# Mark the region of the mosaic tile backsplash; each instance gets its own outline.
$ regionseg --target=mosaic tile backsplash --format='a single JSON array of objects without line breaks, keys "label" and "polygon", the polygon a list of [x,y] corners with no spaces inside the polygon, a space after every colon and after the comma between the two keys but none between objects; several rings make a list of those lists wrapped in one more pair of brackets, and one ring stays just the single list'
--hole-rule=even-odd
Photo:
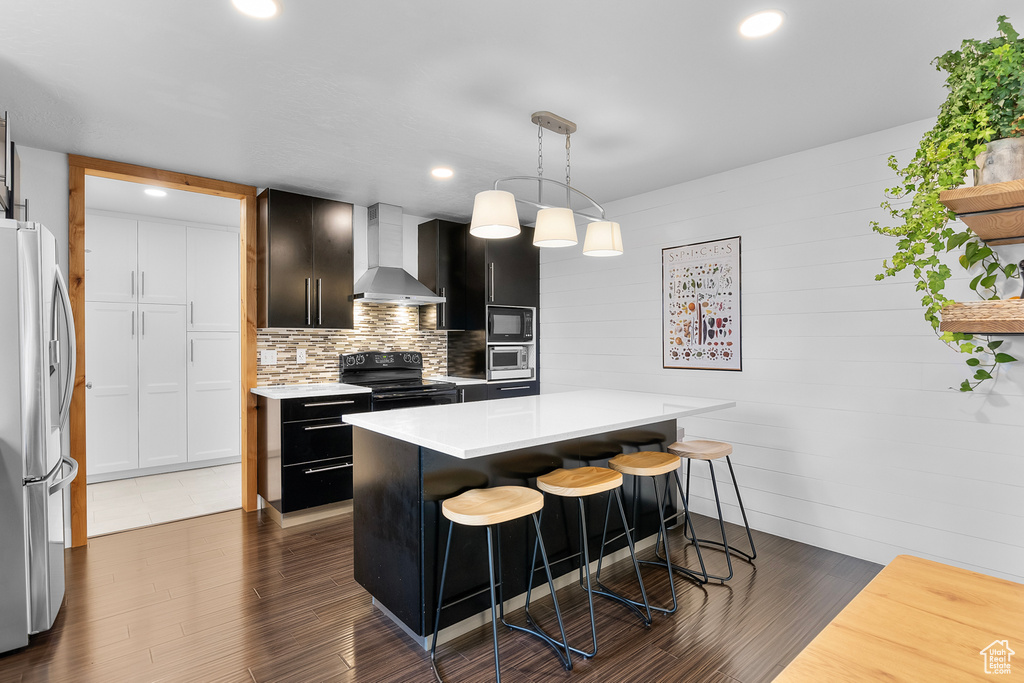
[{"label": "mosaic tile backsplash", "polygon": [[[341,354],[362,351],[394,351],[417,350],[423,355],[424,375],[447,375],[447,332],[419,330],[419,311],[418,307],[356,302],[354,312],[354,330],[269,329],[257,330],[257,348],[259,352],[257,384],[262,385],[336,382],[340,380],[339,358]],[[265,365],[261,363],[263,350],[277,350],[277,365]],[[306,349],[306,363],[296,363],[297,349]]]}]

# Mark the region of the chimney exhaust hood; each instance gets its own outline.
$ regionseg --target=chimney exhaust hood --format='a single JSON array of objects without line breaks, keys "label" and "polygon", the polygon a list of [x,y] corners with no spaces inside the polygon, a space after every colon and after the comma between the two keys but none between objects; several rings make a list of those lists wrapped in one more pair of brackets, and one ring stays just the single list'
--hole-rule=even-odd
[{"label": "chimney exhaust hood", "polygon": [[403,230],[402,207],[379,203],[368,207],[367,238],[367,272],[355,283],[353,300],[358,301],[416,306],[428,304],[445,303],[445,297],[438,296],[403,269]]}]

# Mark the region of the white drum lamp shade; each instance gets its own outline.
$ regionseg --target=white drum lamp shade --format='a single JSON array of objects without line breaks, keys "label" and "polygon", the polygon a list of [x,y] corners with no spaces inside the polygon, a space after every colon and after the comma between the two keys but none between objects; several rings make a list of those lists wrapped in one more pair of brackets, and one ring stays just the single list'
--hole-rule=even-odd
[{"label": "white drum lamp shade", "polygon": [[587,228],[583,251],[584,255],[599,257],[617,256],[623,254],[620,226],[617,222],[607,221],[591,222]]},{"label": "white drum lamp shade", "polygon": [[578,240],[574,216],[572,210],[568,208],[548,208],[538,211],[537,216],[533,244],[538,247],[552,248],[573,246],[577,244]]},{"label": "white drum lamp shade", "polygon": [[510,192],[498,190],[490,190],[477,193],[475,197],[470,232],[474,236],[487,239],[496,239],[509,238],[519,234],[521,230],[516,209],[514,195]]}]

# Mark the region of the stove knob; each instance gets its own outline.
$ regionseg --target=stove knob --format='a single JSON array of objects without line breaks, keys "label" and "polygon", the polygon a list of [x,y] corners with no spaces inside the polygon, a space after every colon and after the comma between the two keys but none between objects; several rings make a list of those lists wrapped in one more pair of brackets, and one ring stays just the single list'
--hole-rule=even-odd
[{"label": "stove knob", "polygon": [[363,364],[365,361],[365,357],[364,355],[360,355],[358,356],[357,357],[357,364]]},{"label": "stove knob", "polygon": [[354,356],[349,356],[345,358],[345,362],[346,366],[350,366],[355,364],[356,361]]},{"label": "stove knob", "polygon": [[419,354],[412,354],[412,362],[417,363],[419,363],[421,358]]},{"label": "stove knob", "polygon": [[403,354],[402,358],[404,362],[410,362],[411,358],[410,354],[406,353],[407,354]]}]

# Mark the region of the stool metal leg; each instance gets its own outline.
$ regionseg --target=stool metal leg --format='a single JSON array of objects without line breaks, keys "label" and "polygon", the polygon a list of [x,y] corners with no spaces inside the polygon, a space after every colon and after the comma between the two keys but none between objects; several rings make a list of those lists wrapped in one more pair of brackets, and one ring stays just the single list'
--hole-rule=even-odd
[{"label": "stool metal leg", "polygon": [[439,628],[440,618],[443,601],[443,593],[453,530],[454,526],[454,522],[449,522],[449,528],[439,588],[437,595],[437,607],[434,625],[430,655],[430,661],[432,670],[438,683],[443,683],[436,664],[436,647]]},{"label": "stool metal leg", "polygon": [[490,590],[493,643],[495,663],[495,677],[496,683],[500,683],[500,669],[497,626],[496,584],[494,563],[493,538],[493,526],[490,525],[486,527],[487,535]]},{"label": "stool metal leg", "polygon": [[750,527],[748,522],[734,470],[729,456],[726,456],[726,460],[733,482],[739,506],[746,530],[751,551],[752,553],[748,554],[735,548],[730,547],[730,551],[736,552],[743,556],[747,559],[752,561],[757,555],[752,536]]},{"label": "stool metal leg", "polygon": [[660,530],[655,548],[655,555],[669,565],[675,571],[695,580],[700,583],[708,583],[710,578],[702,554],[700,546],[696,539],[695,531],[688,510],[688,501],[686,496],[683,492],[683,487],[678,468],[674,473],[674,477],[683,508],[682,512],[678,512],[670,518],[677,519],[681,514],[684,519],[684,538],[691,542],[696,551],[701,571],[699,572],[671,563],[667,554],[663,557],[659,550],[662,540]]},{"label": "stool metal leg", "polygon": [[[557,598],[549,563],[541,532],[540,525],[543,509],[539,514],[535,513],[531,516],[533,520],[536,533],[536,537],[531,567],[535,567],[536,555],[539,548],[543,562],[561,637],[561,641],[555,639],[545,632],[529,612],[533,583],[533,572],[528,576],[526,604],[524,609],[528,624],[531,628],[520,626],[506,621],[503,608],[503,601],[500,605],[500,621],[510,629],[534,635],[549,645],[554,651],[566,670],[571,670],[572,666],[563,621]],[[498,545],[500,551],[500,541]]]},{"label": "stool metal leg", "polygon": [[[640,588],[642,603],[624,597],[616,593],[602,584],[600,580],[600,575],[603,563],[610,509],[611,495],[609,496],[602,539],[602,544],[595,578],[599,588],[595,593],[602,596],[619,601],[629,607],[642,619],[645,627],[650,628],[652,621],[651,609],[635,552],[635,548],[632,537],[628,532],[629,527],[625,513],[620,489],[615,489],[613,493],[616,501],[626,538],[635,574]],[[646,615],[638,610],[641,605],[645,608]]]}]

